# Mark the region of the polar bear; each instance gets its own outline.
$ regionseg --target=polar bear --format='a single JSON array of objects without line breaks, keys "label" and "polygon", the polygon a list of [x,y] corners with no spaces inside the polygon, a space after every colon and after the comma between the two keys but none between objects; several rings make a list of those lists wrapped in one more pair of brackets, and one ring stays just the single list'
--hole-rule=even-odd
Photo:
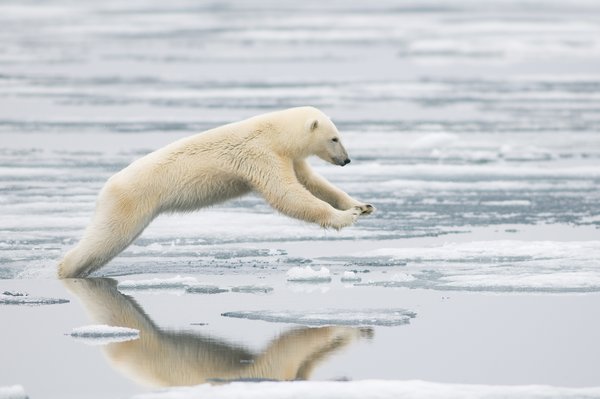
[{"label": "polar bear", "polygon": [[137,160],[107,180],[98,197],[95,213],[80,242],[68,252],[58,266],[59,278],[84,277],[104,265],[134,241],[157,215],[164,212],[190,211],[218,203],[254,191],[261,195],[271,206],[283,214],[327,228],[339,229],[353,224],[359,215],[372,213],[374,208],[351,197],[311,170],[306,158],[313,155],[333,164],[343,166],[350,162],[336,127],[326,115],[314,107],[298,107],[261,115],[206,131],[174,142]]}]

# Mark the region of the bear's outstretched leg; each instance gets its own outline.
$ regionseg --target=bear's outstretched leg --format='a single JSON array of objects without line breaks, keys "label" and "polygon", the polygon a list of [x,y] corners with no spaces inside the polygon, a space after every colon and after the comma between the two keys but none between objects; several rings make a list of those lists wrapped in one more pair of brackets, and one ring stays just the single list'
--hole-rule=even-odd
[{"label": "bear's outstretched leg", "polygon": [[58,266],[58,278],[71,278],[84,277],[105,264],[129,245],[144,229],[154,217],[154,213],[149,208],[147,201],[139,201],[124,190],[117,189],[113,185],[107,184],[100,194],[96,211],[80,242],[68,252]]},{"label": "bear's outstretched leg", "polygon": [[256,191],[260,193],[271,206],[285,215],[309,222],[318,224],[326,228],[340,229],[352,225],[362,212],[359,206],[344,210],[336,209],[328,203],[316,197],[299,182],[291,164],[283,161],[275,162],[276,168],[271,168],[269,173],[257,173],[262,179],[254,179],[252,183]]},{"label": "bear's outstretched leg", "polygon": [[309,164],[304,160],[298,160],[294,162],[294,170],[298,179],[302,185],[314,195],[337,209],[344,210],[350,209],[358,206],[361,210],[361,214],[371,214],[375,209],[372,205],[361,202],[353,198],[342,190],[334,186],[324,178],[312,170]]}]

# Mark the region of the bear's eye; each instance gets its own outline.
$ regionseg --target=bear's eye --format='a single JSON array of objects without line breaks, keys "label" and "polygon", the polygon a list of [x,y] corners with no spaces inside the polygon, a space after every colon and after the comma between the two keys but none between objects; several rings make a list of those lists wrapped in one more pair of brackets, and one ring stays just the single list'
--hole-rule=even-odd
[{"label": "bear's eye", "polygon": [[339,141],[338,138],[332,138],[331,141],[334,142],[338,142]]}]

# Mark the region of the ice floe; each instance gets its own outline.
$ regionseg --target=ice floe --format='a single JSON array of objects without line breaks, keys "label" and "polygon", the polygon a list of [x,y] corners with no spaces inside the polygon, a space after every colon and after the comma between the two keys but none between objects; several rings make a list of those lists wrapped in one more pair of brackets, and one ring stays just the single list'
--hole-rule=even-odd
[{"label": "ice floe", "polygon": [[331,281],[331,274],[328,268],[322,267],[318,270],[313,269],[312,267],[308,265],[304,267],[293,267],[287,271],[287,280],[294,282],[326,282]]},{"label": "ice floe", "polygon": [[180,399],[197,398],[228,399],[233,398],[266,399],[274,398],[281,399],[327,399],[331,398],[360,399],[367,398],[390,399],[404,398],[419,399],[564,399],[596,398],[600,396],[600,387],[580,388],[570,388],[536,385],[511,386],[507,385],[477,385],[440,383],[415,380],[359,380],[357,381],[309,381],[275,382],[270,381],[256,382],[234,382],[224,385],[205,384],[192,387],[172,388],[161,391],[136,395],[133,399]]},{"label": "ice floe", "polygon": [[103,345],[116,342],[120,342],[138,339],[139,337],[139,330],[125,327],[102,325],[89,325],[76,328],[73,329],[69,335],[81,342],[91,345]]},{"label": "ice floe", "polygon": [[327,309],[312,311],[304,311],[290,310],[280,311],[266,310],[226,312],[221,316],[281,323],[288,323],[312,326],[341,325],[352,326],[395,326],[408,324],[412,318],[416,317],[416,313],[403,309],[395,309]]}]

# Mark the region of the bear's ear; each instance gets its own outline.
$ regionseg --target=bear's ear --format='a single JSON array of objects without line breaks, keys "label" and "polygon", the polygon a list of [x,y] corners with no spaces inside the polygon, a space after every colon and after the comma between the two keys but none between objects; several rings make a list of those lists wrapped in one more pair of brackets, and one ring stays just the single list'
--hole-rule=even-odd
[{"label": "bear's ear", "polygon": [[317,119],[311,119],[313,120],[309,120],[306,125],[309,131],[311,132],[313,131],[317,128],[319,123]]}]

